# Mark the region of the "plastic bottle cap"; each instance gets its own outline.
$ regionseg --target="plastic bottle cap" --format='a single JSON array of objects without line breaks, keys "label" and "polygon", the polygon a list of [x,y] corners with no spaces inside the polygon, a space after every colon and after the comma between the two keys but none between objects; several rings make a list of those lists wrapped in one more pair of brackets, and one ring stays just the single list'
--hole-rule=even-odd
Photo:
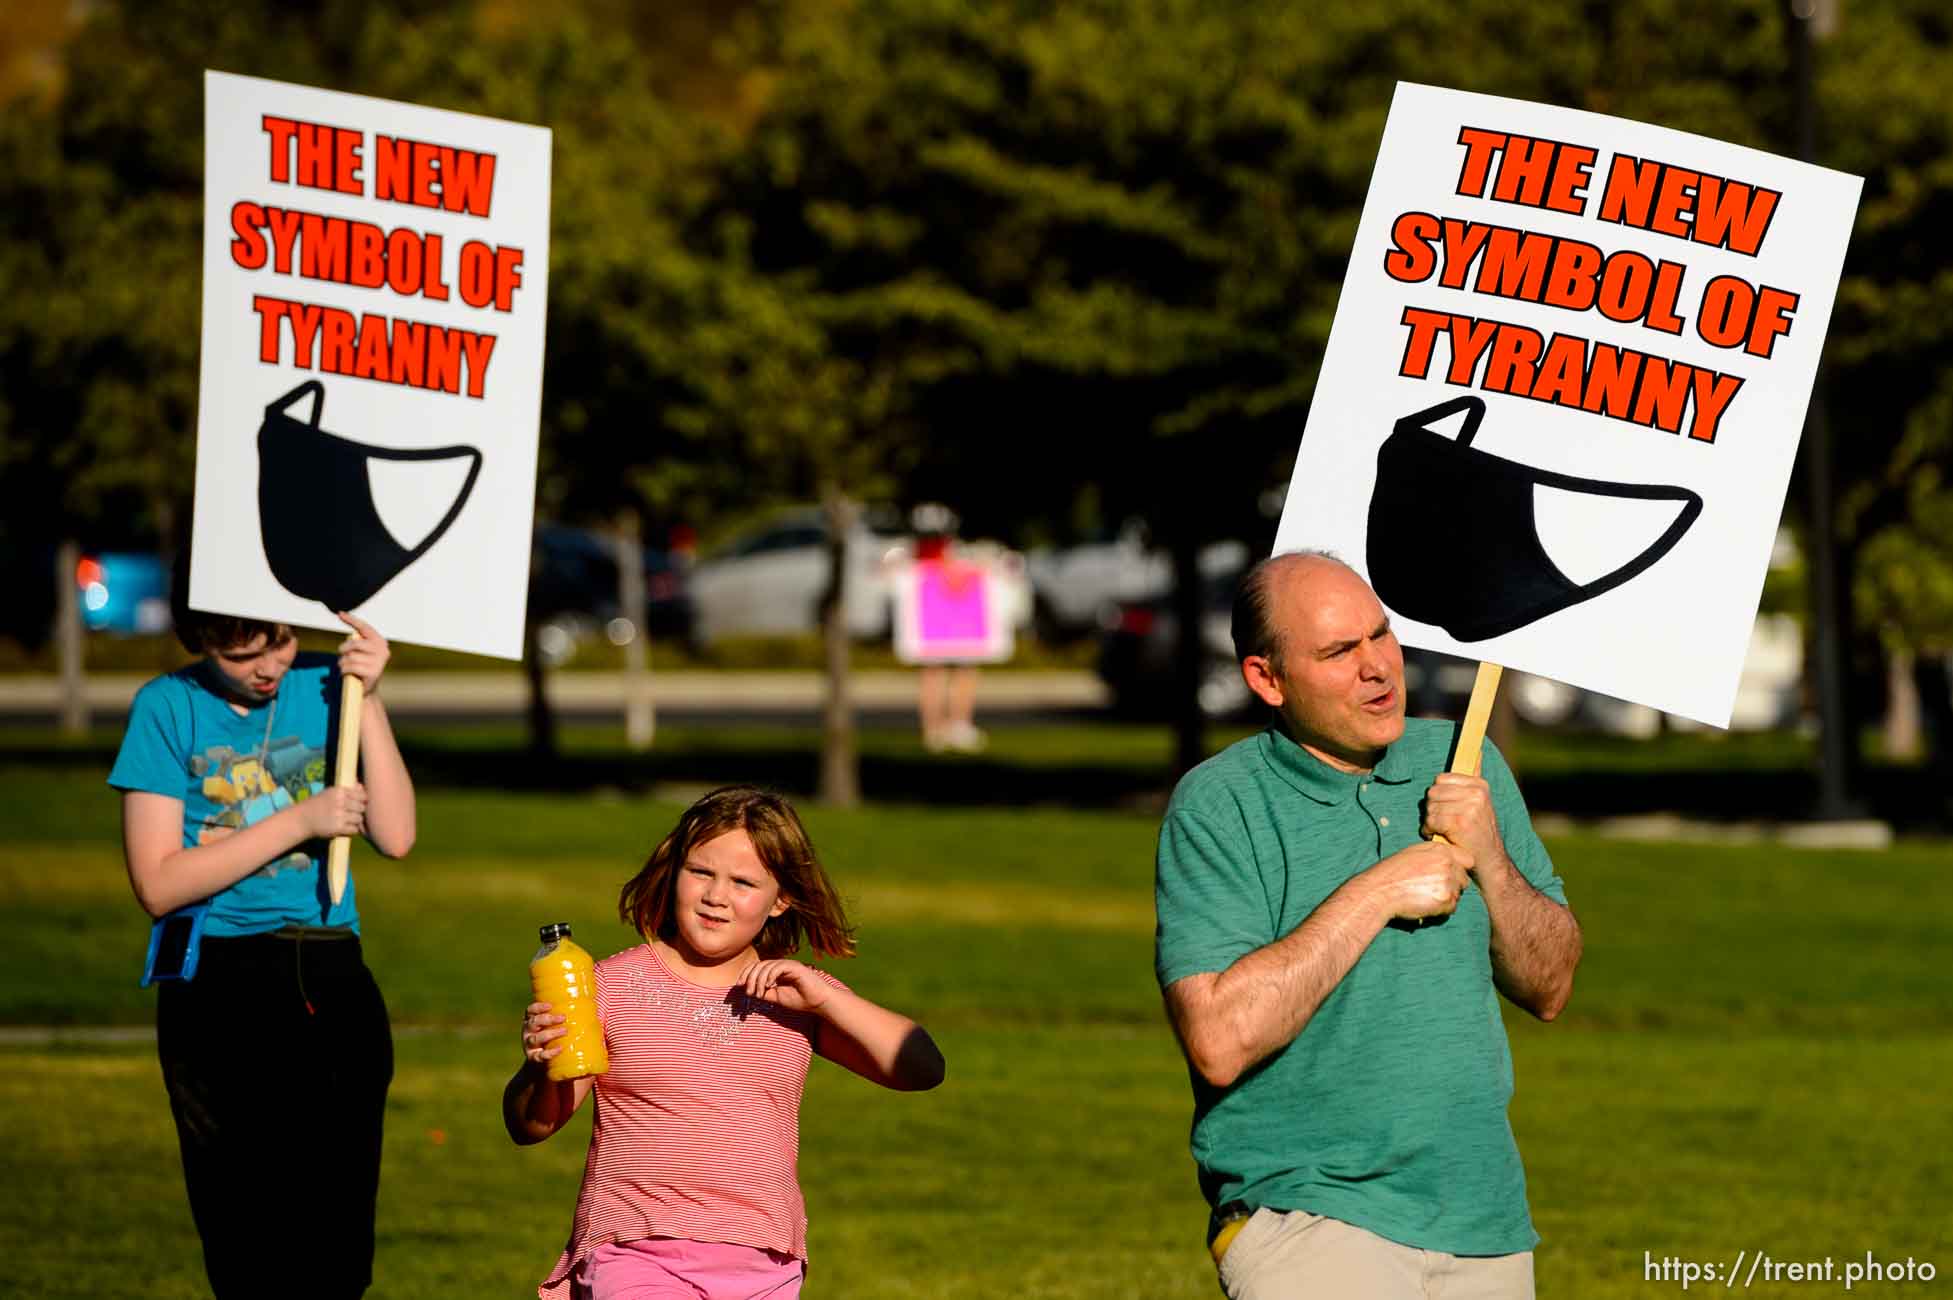
[{"label": "plastic bottle cap", "polygon": [[562,938],[571,937],[571,926],[566,921],[542,925],[539,930],[541,941],[545,944],[553,943]]}]

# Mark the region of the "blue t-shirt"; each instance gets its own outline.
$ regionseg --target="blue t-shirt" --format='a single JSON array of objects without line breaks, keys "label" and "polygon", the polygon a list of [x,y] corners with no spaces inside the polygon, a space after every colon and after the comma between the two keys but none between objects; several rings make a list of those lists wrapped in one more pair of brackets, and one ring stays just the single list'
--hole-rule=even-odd
[{"label": "blue t-shirt", "polygon": [[[182,801],[184,847],[210,843],[324,790],[339,686],[335,659],[328,654],[299,654],[271,701],[239,713],[210,685],[212,670],[203,660],[146,683],[135,696],[123,742],[107,782],[118,790],[152,792]],[[325,868],[327,841],[313,839],[213,895],[205,929],[211,936],[238,936],[275,930],[289,924],[359,927],[351,879],[338,906],[330,903]]]}]

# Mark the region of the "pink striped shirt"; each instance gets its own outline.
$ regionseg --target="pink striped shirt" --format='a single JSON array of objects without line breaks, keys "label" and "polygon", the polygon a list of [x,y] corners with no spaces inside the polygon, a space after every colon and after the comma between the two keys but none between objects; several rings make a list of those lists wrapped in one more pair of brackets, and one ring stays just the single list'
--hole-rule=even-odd
[{"label": "pink striped shirt", "polygon": [[[568,1295],[570,1271],[596,1245],[656,1236],[745,1245],[806,1259],[806,1215],[797,1177],[798,1113],[819,1018],[727,989],[696,985],[673,972],[647,943],[595,963],[595,981],[611,1068],[593,1086],[596,1116],[569,1244],[537,1294],[545,1300]],[[835,987],[846,986],[821,970]]]}]

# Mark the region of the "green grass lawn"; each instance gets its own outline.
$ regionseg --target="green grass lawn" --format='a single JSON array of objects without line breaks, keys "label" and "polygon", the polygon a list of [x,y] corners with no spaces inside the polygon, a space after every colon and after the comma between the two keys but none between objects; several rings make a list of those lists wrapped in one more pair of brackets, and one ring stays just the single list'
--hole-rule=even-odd
[{"label": "green grass lawn", "polygon": [[[1541,1296],[1624,1297],[1680,1291],[1643,1278],[1644,1252],[1713,1261],[1762,1248],[1779,1258],[1932,1259],[1943,1275],[1934,1286],[1859,1285],[1853,1294],[1909,1294],[1953,1287],[1953,996],[1953,847],[1917,840],[1878,855],[1560,839],[1550,842],[1588,936],[1574,1005],[1556,1026],[1511,1019],[1518,1085],[1511,1118],[1530,1172]],[[812,1225],[811,1297],[1210,1297],[1218,1294],[1199,1239],[1204,1217],[1185,1143],[1190,1094],[1150,976],[1152,817],[1140,812],[885,805],[858,812],[809,811],[810,826],[861,926],[862,956],[838,968],[860,990],[925,1021],[949,1057],[949,1081],[930,1095],[888,1095],[817,1061],[803,1114],[802,1174]],[[535,1149],[511,1147],[497,1117],[539,922],[564,919],[600,954],[633,941],[614,919],[615,890],[676,816],[677,805],[631,794],[510,793],[436,786],[423,791],[421,846],[405,864],[356,857],[369,954],[400,1028],[383,1189],[376,1297],[529,1295],[568,1231],[588,1120]],[[203,1282],[152,1046],[69,1039],[0,1048],[0,1139],[10,1174],[0,1229],[7,1292],[27,1296],[199,1296]],[[133,986],[147,926],[130,901],[117,847],[115,803],[95,758],[28,763],[0,748],[0,904],[10,928],[0,959],[0,1023],[146,1024],[151,996]],[[1753,1285],[1748,1294],[1802,1296],[1841,1287]],[[1006,760],[1035,774],[1042,759],[1030,753]]]}]

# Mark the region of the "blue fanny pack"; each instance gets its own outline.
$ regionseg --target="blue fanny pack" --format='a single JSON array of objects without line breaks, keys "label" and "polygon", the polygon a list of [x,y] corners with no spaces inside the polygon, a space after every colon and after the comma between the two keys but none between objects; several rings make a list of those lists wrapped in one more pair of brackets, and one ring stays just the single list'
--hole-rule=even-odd
[{"label": "blue fanny pack", "polygon": [[168,980],[188,981],[194,977],[198,963],[202,938],[210,903],[206,900],[178,910],[156,920],[152,927],[140,987],[148,987],[154,982]]}]

